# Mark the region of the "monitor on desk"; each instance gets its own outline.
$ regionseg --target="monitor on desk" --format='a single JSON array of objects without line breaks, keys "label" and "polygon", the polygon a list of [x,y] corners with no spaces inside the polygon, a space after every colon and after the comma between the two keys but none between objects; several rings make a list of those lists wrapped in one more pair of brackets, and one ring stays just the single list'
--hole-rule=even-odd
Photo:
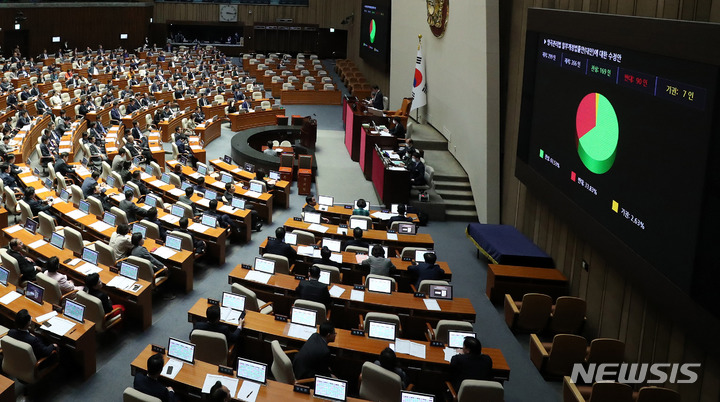
[{"label": "monitor on desk", "polygon": [[211,200],[217,199],[217,193],[213,190],[206,189],[204,194],[204,198]]},{"label": "monitor on desk", "polygon": [[89,166],[88,165],[88,159],[84,157],[81,161],[81,165],[85,167]]},{"label": "monitor on desk", "polygon": [[354,218],[351,217],[349,221],[349,225],[348,225],[350,229],[354,229],[354,228],[358,227],[362,230],[368,230],[368,222],[367,220]]},{"label": "monitor on desk", "polygon": [[34,235],[36,232],[38,226],[38,222],[35,221],[30,218],[27,218],[25,222],[24,227],[28,232]]},{"label": "monitor on desk", "polygon": [[261,183],[259,183],[251,182],[249,185],[249,190],[252,191],[259,193],[262,193],[263,191],[263,187]]},{"label": "monitor on desk", "polygon": [[231,206],[238,209],[245,209],[245,206],[246,202],[243,198],[237,197],[233,197],[231,202]]},{"label": "monitor on desk", "polygon": [[181,190],[183,190],[184,192],[185,189],[193,187],[194,186],[190,183],[186,181],[182,181],[181,184]]},{"label": "monitor on desk", "polygon": [[146,237],[146,234],[147,228],[144,226],[137,223],[134,223],[132,226],[132,233],[139,233],[141,234],[143,239],[147,238]]},{"label": "monitor on desk", "polygon": [[67,190],[63,189],[62,191],[61,189],[60,198],[65,202],[69,202],[70,196],[69,192]]},{"label": "monitor on desk", "polygon": [[396,324],[392,323],[369,320],[368,323],[367,333],[369,338],[381,339],[385,340],[394,341],[396,337]]},{"label": "monitor on desk", "polygon": [[232,158],[228,155],[224,155],[223,157],[223,161],[228,164],[232,164],[233,163]]},{"label": "monitor on desk", "polygon": [[32,282],[27,282],[25,293],[25,296],[36,303],[42,305],[43,303],[44,288],[41,287]]},{"label": "monitor on desk", "polygon": [[207,167],[205,164],[198,162],[197,165],[197,173],[202,176],[208,175],[207,174]]},{"label": "monitor on desk", "polygon": [[170,177],[168,173],[163,173],[161,177],[161,181],[167,184],[171,183],[170,182]]},{"label": "monitor on desk", "polygon": [[144,204],[150,207],[157,207],[157,198],[151,194],[147,194]]},{"label": "monitor on desk", "polygon": [[119,275],[135,281],[137,280],[138,276],[139,267],[133,264],[128,263],[124,261],[120,263],[119,271]]},{"label": "monitor on desk", "polygon": [[83,323],[84,321],[84,314],[85,306],[70,299],[66,299],[63,311],[63,315],[76,321]]},{"label": "monitor on desk", "polygon": [[416,230],[417,228],[415,224],[411,223],[399,223],[398,226],[397,233],[402,234],[410,235],[414,235],[416,234]]},{"label": "monitor on desk", "polygon": [[116,220],[116,215],[112,213],[108,212],[104,212],[103,218],[103,222],[111,226],[115,226]]},{"label": "monitor on desk", "polygon": [[139,156],[137,156],[133,158],[132,164],[135,166],[136,166],[140,165],[140,161],[141,161]]},{"label": "monitor on desk", "polygon": [[315,387],[314,394],[316,397],[325,398],[336,401],[345,401],[347,397],[347,381],[324,376],[316,375],[315,378]]},{"label": "monitor on desk", "polygon": [[269,171],[269,178],[272,180],[278,181],[281,180],[281,176],[279,172],[277,171],[271,171],[273,170]]},{"label": "monitor on desk", "polygon": [[435,396],[430,394],[425,394],[414,392],[402,390],[401,393],[401,402],[435,402]]},{"label": "monitor on desk", "polygon": [[87,247],[84,247],[82,253],[82,260],[91,264],[97,266],[98,258],[99,253]]},{"label": "monitor on desk", "polygon": [[115,178],[112,176],[107,176],[106,180],[105,178],[106,184],[110,187],[114,187],[115,185]]},{"label": "monitor on desk", "polygon": [[452,300],[453,296],[453,289],[451,285],[430,285],[428,294],[429,298],[436,299]]},{"label": "monitor on desk", "polygon": [[320,205],[324,205],[329,207],[334,205],[334,197],[330,196],[326,196],[320,195],[318,197],[318,204]]},{"label": "monitor on desk", "polygon": [[298,307],[293,306],[291,312],[291,323],[298,324],[308,326],[315,327],[317,322],[317,311]]},{"label": "monitor on desk", "polygon": [[326,285],[329,285],[331,280],[331,272],[326,270],[320,269],[320,275],[318,281]]},{"label": "monitor on desk", "polygon": [[168,343],[167,352],[169,357],[177,359],[190,364],[194,364],[194,355],[195,345],[191,343],[179,340],[171,337]]},{"label": "monitor on desk", "polygon": [[89,214],[89,202],[85,200],[81,200],[79,204],[79,210],[86,214]]},{"label": "monitor on desk", "polygon": [[254,173],[255,171],[255,167],[253,164],[246,162],[244,164],[244,170],[249,172]]},{"label": "monitor on desk", "polygon": [[246,380],[262,384],[265,384],[267,380],[266,371],[267,373],[267,364],[246,359],[242,358],[238,358],[237,365],[237,377]]},{"label": "monitor on desk", "polygon": [[65,237],[56,232],[53,232],[50,239],[50,244],[57,248],[62,250],[64,247]]},{"label": "monitor on desk", "polygon": [[48,190],[52,190],[52,180],[49,178],[45,178],[43,181],[43,183],[44,187],[48,189]]},{"label": "monitor on desk", "polygon": [[177,160],[179,164],[186,166],[188,165],[188,159],[184,156],[178,156]]},{"label": "monitor on desk", "polygon": [[152,165],[148,164],[145,169],[145,173],[146,173],[151,176],[155,175],[154,174],[154,169]]},{"label": "monitor on desk", "polygon": [[[370,203],[368,202],[366,202],[366,204],[364,208],[361,208],[367,211],[370,211]],[[358,200],[355,200],[354,203],[354,209],[361,209],[358,206]]]},{"label": "monitor on desk", "polygon": [[341,252],[341,241],[335,239],[323,238],[322,243],[323,247],[327,246],[332,252]]},{"label": "monitor on desk", "polygon": [[320,224],[321,219],[321,215],[320,213],[310,212],[304,212],[304,222],[314,224]]},{"label": "monitor on desk", "polygon": [[0,284],[4,285],[2,286],[7,286],[8,282],[9,271],[6,269],[2,267],[0,267]]},{"label": "monitor on desk", "polygon": [[392,293],[392,281],[389,279],[370,277],[367,281],[367,287],[368,291],[380,293],[384,293],[388,294]]},{"label": "monitor on desk", "polygon": [[255,257],[254,269],[261,272],[272,274],[274,274],[275,265],[275,261],[269,259],[265,259],[260,257]]},{"label": "monitor on desk", "polygon": [[399,204],[391,204],[390,212],[393,214],[398,214],[398,208]]},{"label": "monitor on desk", "polygon": [[185,209],[181,206],[177,205],[172,205],[171,210],[171,215],[181,218],[183,217],[185,213]]},{"label": "monitor on desk", "polygon": [[453,348],[463,348],[464,341],[466,337],[476,337],[476,332],[464,331],[448,330],[448,347]]},{"label": "monitor on desk", "polygon": [[297,245],[297,235],[293,233],[286,233],[284,238],[284,242],[287,244],[292,245]]},{"label": "monitor on desk", "polygon": [[166,238],[165,246],[172,249],[176,251],[181,251],[182,247],[182,240],[180,237],[169,235],[167,235]]},{"label": "monitor on desk", "polygon": [[434,250],[416,250],[415,253],[414,261],[419,262],[423,262],[425,261],[425,257],[424,257],[426,253],[434,254],[435,253]]},{"label": "monitor on desk", "polygon": [[201,218],[201,224],[208,226],[212,228],[216,228],[217,226],[217,218],[214,216],[203,214]]},{"label": "monitor on desk", "polygon": [[221,306],[233,309],[233,310],[244,311],[245,301],[245,296],[232,293],[228,292],[223,292],[221,300]]}]

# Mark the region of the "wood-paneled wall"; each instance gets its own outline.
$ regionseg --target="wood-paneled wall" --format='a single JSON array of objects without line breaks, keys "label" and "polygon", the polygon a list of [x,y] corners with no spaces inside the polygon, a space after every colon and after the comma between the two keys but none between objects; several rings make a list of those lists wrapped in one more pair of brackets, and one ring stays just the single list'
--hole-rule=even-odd
[{"label": "wood-paneled wall", "polygon": [[[681,392],[683,402],[700,401],[720,401],[720,357],[707,354],[707,349],[694,340],[695,336],[653,305],[645,294],[623,274],[624,266],[606,261],[604,256],[583,240],[583,234],[570,229],[565,221],[540,201],[514,176],[515,156],[518,133],[525,33],[524,29],[528,6],[567,10],[713,22],[720,23],[720,0],[513,0],[509,19],[502,22],[502,33],[508,37],[509,47],[503,50],[508,61],[506,73],[508,78],[507,103],[505,119],[504,156],[502,171],[502,223],[514,225],[554,258],[558,267],[571,281],[571,294],[585,298],[588,303],[588,334],[592,337],[610,337],[622,339],[626,344],[626,359],[630,362],[653,362],[702,363],[702,372],[697,384],[667,385]],[[580,265],[584,259],[592,267],[586,272]]]}]

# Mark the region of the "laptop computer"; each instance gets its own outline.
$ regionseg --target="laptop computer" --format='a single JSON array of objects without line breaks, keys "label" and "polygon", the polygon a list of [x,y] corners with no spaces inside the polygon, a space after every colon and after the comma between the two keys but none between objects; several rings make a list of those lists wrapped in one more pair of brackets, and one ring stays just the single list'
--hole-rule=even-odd
[{"label": "laptop computer", "polygon": [[233,181],[233,177],[230,175],[225,173],[221,173],[220,180],[222,182],[227,184],[228,183],[232,183]]},{"label": "laptop computer", "polygon": [[402,390],[401,393],[401,402],[434,402],[435,400],[434,395],[414,392]]},{"label": "laptop computer", "polygon": [[293,233],[286,233],[284,238],[284,242],[287,244],[292,245],[296,245],[297,243],[297,235]]},{"label": "laptop computer", "polygon": [[249,172],[254,173],[255,171],[255,167],[253,164],[246,162],[244,164],[244,170]]},{"label": "laptop computer", "polygon": [[351,217],[349,221],[349,229],[353,229],[357,227],[358,227],[362,230],[368,230],[368,222],[367,220],[354,218]]},{"label": "laptop computer", "polygon": [[126,184],[125,184],[123,188],[123,193],[127,192],[128,191],[132,191],[134,194],[134,190],[130,185]]},{"label": "laptop computer", "polygon": [[106,181],[107,186],[111,187],[115,187],[115,178],[112,176],[107,176]]},{"label": "laptop computer", "polygon": [[242,379],[262,384],[267,383],[267,364],[242,358],[238,358],[237,365],[237,377]]},{"label": "laptop computer", "polygon": [[170,177],[168,173],[163,173],[161,177],[161,181],[167,184],[171,183],[170,182]]},{"label": "laptop computer", "polygon": [[246,202],[244,199],[237,197],[233,197],[231,202],[231,206],[238,209],[245,209],[245,206]]},{"label": "laptop computer", "polygon": [[69,202],[70,198],[70,195],[68,191],[64,189],[60,191],[60,198],[65,202]]},{"label": "laptop computer", "polygon": [[0,267],[0,284],[4,285],[2,286],[7,286],[8,282],[9,272],[8,270],[2,267]]},{"label": "laptop computer", "polygon": [[327,246],[331,251],[336,252],[340,252],[341,250],[341,242],[342,241],[333,239],[323,238],[322,243],[323,247]]},{"label": "laptop computer", "polygon": [[144,204],[150,207],[157,207],[157,204],[158,200],[154,195],[150,194],[149,193],[146,197]]},{"label": "laptop computer", "polygon": [[103,222],[111,226],[115,226],[116,222],[116,215],[112,213],[108,212],[104,212],[103,218]]},{"label": "laptop computer", "polygon": [[310,212],[305,212],[304,215],[304,222],[310,223],[313,224],[320,224],[321,219],[321,215],[320,213]]},{"label": "laptop computer", "polygon": [[146,238],[146,234],[147,228],[144,226],[137,223],[136,223],[132,225],[132,233],[140,233],[144,239]]},{"label": "laptop computer", "polygon": [[181,251],[182,247],[182,240],[180,237],[169,235],[167,235],[166,238],[165,246],[172,249],[177,251]]},{"label": "laptop computer", "polygon": [[330,207],[328,206],[333,206],[334,204],[334,197],[330,196],[325,196],[322,195],[318,196],[318,204]]},{"label": "laptop computer", "polygon": [[232,158],[228,155],[224,155],[223,157],[223,161],[228,164],[232,164]]},{"label": "laptop computer", "polygon": [[24,227],[28,232],[34,235],[36,232],[38,226],[38,222],[35,221],[30,218],[27,218],[25,222]]},{"label": "laptop computer", "polygon": [[468,331],[459,331],[450,330],[448,333],[448,347],[453,348],[462,348],[464,341],[466,337],[476,337],[476,333]]},{"label": "laptop computer", "polygon": [[78,303],[70,299],[66,299],[63,311],[63,315],[76,321],[83,323],[84,321],[84,311],[85,309],[84,305]]},{"label": "laptop computer", "polygon": [[368,291],[380,293],[384,293],[388,294],[392,293],[392,287],[393,289],[392,281],[389,279],[370,277],[367,281],[367,287]]},{"label": "laptop computer", "polygon": [[79,210],[86,214],[89,214],[89,202],[85,201],[86,200],[81,200],[79,204]]},{"label": "laptop computer", "polygon": [[207,166],[201,163],[197,163],[197,173],[202,176],[205,176],[207,173]]},{"label": "laptop computer", "polygon": [[347,395],[347,381],[324,376],[316,375],[315,378],[315,385],[314,396],[329,399],[335,401],[346,401]]},{"label": "laptop computer", "polygon": [[188,188],[192,187],[194,186],[190,183],[186,181],[182,181],[181,184],[181,190],[183,190],[183,191]]},{"label": "laptop computer", "polygon": [[85,247],[82,252],[82,260],[93,265],[97,266],[98,259],[99,253],[89,248]]},{"label": "laptop computer", "polygon": [[217,226],[217,218],[213,216],[205,214],[203,214],[201,220],[201,224],[212,228],[216,228]]},{"label": "laptop computer", "polygon": [[281,176],[279,172],[270,170],[272,171],[269,171],[269,178],[272,180],[278,181],[281,180]]},{"label": "laptop computer", "polygon": [[170,337],[168,343],[167,352],[169,357],[177,359],[190,364],[194,364],[194,356],[195,346],[194,344]]},{"label": "laptop computer", "polygon": [[291,312],[291,323],[314,327],[316,326],[317,318],[317,311],[298,307],[293,306]]},{"label": "laptop computer", "polygon": [[380,339],[394,341],[396,337],[396,324],[392,323],[369,320],[368,323],[367,333],[370,338]]},{"label": "laptop computer", "polygon": [[425,260],[424,254],[429,253],[434,254],[434,250],[416,250],[415,252],[414,261],[419,262],[424,262]]},{"label": "laptop computer", "polygon": [[415,224],[411,223],[399,223],[398,226],[397,232],[400,234],[415,235],[417,232],[417,228]]},{"label": "laptop computer", "polygon": [[63,236],[56,232],[53,232],[50,239],[50,244],[59,249],[63,249],[65,240],[64,236]]},{"label": "laptop computer", "polygon": [[171,210],[171,215],[182,218],[183,217],[185,213],[185,209],[182,207],[178,205],[172,205]]},{"label": "laptop computer", "polygon": [[118,272],[120,275],[133,281],[137,280],[138,276],[139,266],[123,261],[120,265]]},{"label": "laptop computer", "polygon": [[275,261],[269,259],[265,259],[260,257],[255,257],[254,270],[270,274],[274,274],[275,265]]},{"label": "laptop computer", "polygon": [[263,192],[263,189],[262,184],[258,183],[250,183],[249,188],[250,191],[261,193]]},{"label": "laptop computer", "polygon": [[44,288],[32,282],[27,282],[25,293],[26,298],[30,299],[36,303],[42,305],[43,303]]},{"label": "laptop computer", "polygon": [[230,308],[235,310],[244,311],[245,301],[245,296],[240,295],[228,292],[223,292],[221,300],[221,306],[224,307]]},{"label": "laptop computer", "polygon": [[428,297],[433,299],[437,299],[452,300],[453,296],[452,285],[430,285],[429,288]]},{"label": "laptop computer", "polygon": [[204,198],[205,198],[209,200],[217,199],[217,194],[215,191],[207,189],[206,191],[205,189]]}]

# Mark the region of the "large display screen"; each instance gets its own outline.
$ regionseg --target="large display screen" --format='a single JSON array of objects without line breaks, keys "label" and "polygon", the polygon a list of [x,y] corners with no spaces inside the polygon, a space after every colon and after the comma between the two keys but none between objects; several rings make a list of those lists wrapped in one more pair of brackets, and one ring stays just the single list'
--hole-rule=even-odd
[{"label": "large display screen", "polygon": [[387,70],[389,66],[390,34],[390,4],[389,0],[363,0],[362,7],[360,37],[360,47],[359,54],[366,62],[380,69]]},{"label": "large display screen", "polygon": [[[611,248],[623,248],[643,260],[688,294],[699,288],[696,269],[699,247],[703,242],[703,211],[707,206],[708,182],[714,173],[709,171],[708,164],[717,154],[709,151],[714,147],[713,132],[717,132],[717,114],[718,64],[709,62],[701,54],[694,58],[674,51],[670,42],[664,47],[652,42],[663,39],[642,35],[642,23],[633,27],[632,21],[643,19],[612,16],[597,17],[600,30],[575,19],[577,13],[563,13],[576,32],[557,28],[557,18],[529,20],[525,57],[525,68],[516,171],[519,178],[562,210],[562,216],[578,218],[574,223],[582,236]],[[683,26],[668,21],[666,29],[679,29]],[[592,21],[592,16],[583,14],[583,21]],[[633,263],[626,259],[627,268],[632,271]]]}]

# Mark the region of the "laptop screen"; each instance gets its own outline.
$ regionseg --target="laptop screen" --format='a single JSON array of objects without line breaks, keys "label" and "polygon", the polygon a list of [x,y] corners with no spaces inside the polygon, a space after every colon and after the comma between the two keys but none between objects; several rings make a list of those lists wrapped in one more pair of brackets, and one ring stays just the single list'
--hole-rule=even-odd
[{"label": "laptop screen", "polygon": [[392,281],[389,279],[384,279],[371,277],[367,279],[368,291],[391,294],[392,290]]},{"label": "laptop screen", "polygon": [[214,229],[217,225],[217,218],[213,216],[209,215],[203,214],[201,219],[201,223],[206,226],[208,226]]},{"label": "laptop screen", "polygon": [[29,218],[27,218],[24,226],[26,230],[32,234],[35,234],[38,226],[37,222]]},{"label": "laptop screen", "polygon": [[134,194],[134,189],[130,186],[127,184],[123,187],[123,193],[127,192],[128,191],[132,191]]},{"label": "laptop screen", "polygon": [[[369,211],[370,209],[370,205],[367,201],[364,209],[363,207],[364,210]],[[354,202],[354,209],[359,209],[358,204],[356,199]]]},{"label": "laptop screen", "polygon": [[183,217],[185,212],[184,208],[178,205],[173,205],[171,208],[171,215],[179,217]]},{"label": "laptop screen", "polygon": [[372,338],[382,339],[387,340],[395,340],[396,336],[396,325],[393,323],[374,321],[370,320],[372,321],[368,321],[368,336]]},{"label": "laptop screen", "polygon": [[0,282],[3,286],[7,286],[8,281],[9,271],[6,269],[2,267],[0,267]]},{"label": "laptop screen", "polygon": [[171,235],[167,235],[165,245],[170,248],[174,250],[179,251],[181,250],[182,240],[180,237],[172,236]]},{"label": "laptop screen", "polygon": [[231,202],[231,206],[235,208],[241,209],[245,209],[245,203],[246,203],[244,199],[237,197],[233,197]]},{"label": "laptop screen", "polygon": [[209,199],[207,200],[212,200],[217,198],[217,195],[215,191],[211,190],[207,189],[204,194],[204,198]]},{"label": "laptop screen", "polygon": [[161,181],[168,184],[170,183],[170,177],[168,173],[163,173],[161,177]]},{"label": "laptop screen", "polygon": [[108,212],[105,212],[103,216],[103,221],[109,225],[111,226],[115,226],[116,220],[116,215]]},{"label": "laptop screen", "polygon": [[310,212],[305,212],[304,215],[304,221],[308,223],[315,224],[319,224],[321,219],[321,215],[320,213]]},{"label": "laptop screen", "polygon": [[108,176],[106,179],[106,184],[110,187],[114,187],[115,185],[115,178],[111,176]]},{"label": "laptop screen", "polygon": [[145,201],[145,205],[147,205],[151,207],[156,207],[157,203],[157,199],[153,196],[149,194],[146,197]]},{"label": "laptop screen", "polygon": [[132,225],[132,233],[141,233],[143,239],[146,238],[146,230],[147,230],[145,226],[136,223]]},{"label": "laptop screen", "polygon": [[230,308],[236,310],[243,311],[245,304],[245,296],[239,295],[232,293],[227,292],[223,292],[221,302],[221,306]]},{"label": "laptop screen", "polygon": [[262,193],[263,191],[262,184],[258,183],[250,183],[249,188],[250,192],[251,191]]},{"label": "laptop screen", "polygon": [[238,358],[237,369],[237,377],[247,380],[263,384],[267,383],[266,382],[266,378],[267,364],[241,358]]},{"label": "laptop screen", "polygon": [[50,240],[50,244],[54,246],[59,249],[63,249],[64,247],[64,243],[65,239],[64,236],[63,236],[56,232],[54,232],[51,236]]},{"label": "laptop screen", "polygon": [[98,257],[98,252],[97,252],[86,247],[83,249],[82,256],[82,260],[83,260],[93,265],[97,265]]},{"label": "laptop screen", "polygon": [[203,176],[207,174],[207,167],[206,165],[201,163],[197,163],[197,172],[198,174]]},{"label": "laptop screen", "polygon": [[400,223],[399,225],[398,223],[398,228],[397,232],[401,234],[415,235],[416,233],[416,225],[411,223]]},{"label": "laptop screen", "polygon": [[224,162],[228,164],[232,164],[232,158],[228,155],[224,155],[223,160]]},{"label": "laptop screen", "polygon": [[83,212],[87,214],[89,213],[89,204],[87,201],[83,200],[81,200],[79,204],[79,209]]},{"label": "laptop screen", "polygon": [[82,323],[84,316],[84,311],[85,307],[83,305],[73,301],[69,299],[66,299],[64,309],[63,314],[68,317]]},{"label": "laptop screen", "polygon": [[226,183],[232,183],[233,181],[233,177],[225,173],[222,173],[221,176],[221,182]]},{"label": "laptop screen", "polygon": [[270,171],[269,174],[270,179],[278,181],[281,180],[281,177],[279,172],[275,171]]},{"label": "laptop screen", "polygon": [[319,196],[318,197],[318,203],[319,205],[332,206],[334,205],[334,197],[330,196],[325,196],[321,195]]},{"label": "laptop screen", "polygon": [[43,183],[46,188],[50,190],[52,189],[52,180],[48,178],[44,179]]},{"label": "laptop screen", "polygon": [[152,176],[153,174],[154,176],[154,170],[152,166],[148,164],[145,169],[145,173],[146,173]]},{"label": "laptop screen", "polygon": [[291,322],[297,324],[309,326],[315,326],[317,321],[317,312],[314,310],[307,309],[296,307],[292,307],[291,316]]},{"label": "laptop screen", "polygon": [[416,250],[414,260],[418,262],[423,262],[426,260],[425,259],[424,255],[427,253],[435,254],[433,250]]},{"label": "laptop screen", "polygon": [[168,346],[167,351],[169,357],[175,358],[182,361],[192,364],[194,363],[194,355],[195,345],[191,343],[182,341],[174,338],[169,338]]},{"label": "laptop screen", "polygon": [[398,208],[399,204],[391,204],[390,212],[393,214],[398,214]]},{"label": "laptop screen", "polygon": [[258,271],[268,273],[270,274],[274,274],[274,271],[275,261],[258,257],[256,257],[255,260],[254,269]]},{"label": "laptop screen", "polygon": [[429,298],[437,299],[441,299],[452,300],[453,296],[452,287],[451,285],[430,285],[428,294]]},{"label": "laptop screen", "polygon": [[315,386],[314,395],[318,397],[339,401],[345,401],[347,394],[347,381],[316,375],[315,378]]},{"label": "laptop screen", "polygon": [[352,229],[358,227],[362,230],[368,230],[368,221],[363,219],[351,218],[350,217],[349,224],[349,228]]},{"label": "laptop screen", "polygon": [[450,330],[448,333],[448,347],[453,348],[463,348],[464,339],[467,337],[476,337],[476,333],[468,331],[457,331]]},{"label": "laptop screen", "polygon": [[244,170],[250,172],[255,172],[255,166],[252,164],[247,162],[245,163],[244,164]]},{"label": "laptop screen", "polygon": [[340,252],[341,250],[341,241],[339,240],[324,238],[322,241],[322,245],[323,247],[327,246],[331,251],[336,252]]},{"label": "laptop screen", "polygon": [[29,299],[41,305],[43,304],[43,300],[44,288],[41,287],[32,282],[27,282],[27,288],[26,286],[25,296]]},{"label": "laptop screen", "polygon": [[408,391],[403,390],[401,393],[401,402],[434,402],[435,400],[434,395],[428,394],[424,394]]},{"label": "laptop screen", "polygon": [[192,184],[186,181],[182,181],[181,184],[181,189],[184,190],[188,188],[192,187]]},{"label": "laptop screen", "polygon": [[60,198],[65,202],[68,202],[70,197],[70,195],[67,191],[63,189],[60,194]]},{"label": "laptop screen", "polygon": [[284,238],[284,242],[287,244],[292,245],[296,245],[297,243],[297,235],[293,233],[286,233]]},{"label": "laptop screen", "polygon": [[133,264],[128,263],[124,261],[120,264],[119,270],[119,274],[134,281],[137,280],[139,267]]}]

